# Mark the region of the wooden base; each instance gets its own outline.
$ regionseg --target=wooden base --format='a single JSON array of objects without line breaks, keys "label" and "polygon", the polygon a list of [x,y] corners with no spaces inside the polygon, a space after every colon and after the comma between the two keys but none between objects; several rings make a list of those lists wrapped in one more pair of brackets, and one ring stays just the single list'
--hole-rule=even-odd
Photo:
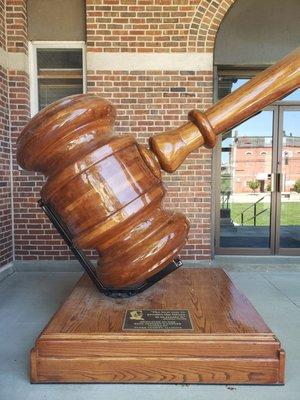
[{"label": "wooden base", "polygon": [[[31,353],[31,379],[33,383],[62,382],[177,383],[270,384],[283,384],[285,357],[279,341],[270,330],[244,295],[239,292],[222,269],[186,269],[176,271],[145,292],[130,299],[111,299],[101,295],[86,276],[82,277],[67,300],[54,316],[38,338],[35,346]],[[162,309],[167,310],[188,309],[192,320],[193,331],[126,331],[122,330],[125,313],[127,309]]]}]

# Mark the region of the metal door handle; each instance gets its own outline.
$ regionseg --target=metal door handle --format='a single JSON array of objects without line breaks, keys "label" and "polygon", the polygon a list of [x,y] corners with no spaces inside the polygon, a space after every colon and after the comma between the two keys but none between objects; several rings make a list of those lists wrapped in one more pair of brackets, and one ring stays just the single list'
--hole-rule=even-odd
[{"label": "metal door handle", "polygon": [[281,191],[281,173],[277,173],[276,176],[277,174],[277,186],[276,184],[277,188],[277,192],[280,193]]},{"label": "metal door handle", "polygon": [[271,192],[279,192],[279,194],[282,190],[282,185],[283,181],[282,177],[282,173],[271,173]]},{"label": "metal door handle", "polygon": [[284,181],[283,177],[283,173],[278,173],[277,184],[278,192],[280,193],[282,192],[284,188],[283,185]]},{"label": "metal door handle", "polygon": [[271,173],[271,192],[274,192],[276,189],[276,175],[275,173]]}]

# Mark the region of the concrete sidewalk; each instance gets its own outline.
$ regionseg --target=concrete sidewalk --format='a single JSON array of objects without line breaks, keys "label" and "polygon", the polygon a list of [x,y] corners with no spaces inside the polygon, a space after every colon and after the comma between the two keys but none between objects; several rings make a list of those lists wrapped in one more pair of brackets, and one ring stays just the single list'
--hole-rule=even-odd
[{"label": "concrete sidewalk", "polygon": [[234,282],[248,297],[270,327],[277,335],[287,353],[286,386],[249,386],[201,385],[150,385],[128,384],[119,385],[105,384],[31,385],[29,381],[29,352],[39,332],[66,297],[81,274],[77,272],[17,272],[0,283],[0,400],[66,400],[93,399],[124,400],[128,399],[157,400],[162,399],[183,400],[219,399],[260,400],[300,400],[300,343],[300,272],[296,270],[286,272],[281,268],[280,272],[270,267],[269,272],[255,271],[242,272],[230,268],[230,274]]}]

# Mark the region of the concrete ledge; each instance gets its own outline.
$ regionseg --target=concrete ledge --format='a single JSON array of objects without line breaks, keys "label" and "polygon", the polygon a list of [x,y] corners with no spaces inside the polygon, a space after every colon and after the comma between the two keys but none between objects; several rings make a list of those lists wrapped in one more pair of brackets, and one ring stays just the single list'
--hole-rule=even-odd
[{"label": "concrete ledge", "polygon": [[249,272],[249,271],[256,272],[266,272],[270,271],[275,272],[300,272],[300,257],[292,256],[237,256],[217,255],[211,264],[214,266],[219,266],[228,270],[232,271]]},{"label": "concrete ledge", "polygon": [[[227,271],[248,272],[300,272],[300,257],[270,256],[216,256],[214,260],[184,261],[184,267],[192,267],[199,268],[216,267],[223,268]],[[63,260],[27,261],[17,260],[6,265],[0,268],[0,282],[16,272],[84,272],[78,261],[74,260]]]},{"label": "concrete ledge", "polygon": [[[229,271],[252,272],[266,272],[270,271],[275,272],[300,272],[300,257],[287,257],[267,256],[263,257],[249,256],[216,256],[214,260],[187,261],[183,261],[184,267],[193,267],[197,268],[218,267]],[[47,261],[14,261],[14,267],[17,272],[84,272],[78,261],[74,260],[61,260],[55,261],[51,260]]]},{"label": "concrete ledge", "polygon": [[252,264],[263,264],[268,263],[273,265],[277,265],[281,264],[300,265],[300,257],[294,256],[271,256],[267,255],[267,256],[260,255],[256,256],[244,255],[215,255],[213,262],[216,263],[227,263],[229,262],[233,264],[241,263]]},{"label": "concrete ledge", "polygon": [[83,271],[83,270],[78,261],[74,260],[62,260],[54,261],[56,260],[34,261],[24,261],[18,260],[13,263],[17,272],[79,272]]},{"label": "concrete ledge", "polygon": [[16,270],[15,266],[13,262],[11,262],[2,267],[0,267],[0,282],[7,278],[9,276],[15,273],[16,271]]},{"label": "concrete ledge", "polygon": [[[32,261],[28,261],[18,260],[14,262],[15,271],[20,272],[83,272],[83,269],[78,261],[74,260],[54,260]],[[184,267],[197,267],[204,268],[208,267],[213,266],[213,262],[210,260],[202,260],[200,261],[184,261]],[[96,260],[93,264],[96,265]]]}]

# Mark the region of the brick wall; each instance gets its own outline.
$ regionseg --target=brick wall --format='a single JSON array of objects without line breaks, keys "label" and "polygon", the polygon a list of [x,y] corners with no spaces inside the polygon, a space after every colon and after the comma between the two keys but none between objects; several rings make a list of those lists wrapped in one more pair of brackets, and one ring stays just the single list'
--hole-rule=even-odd
[{"label": "brick wall", "polygon": [[[101,60],[101,53],[123,53],[124,57],[129,53],[157,53],[180,54],[188,52],[193,53],[212,53],[217,30],[225,14],[235,0],[189,0],[185,1],[171,0],[126,0],[86,0],[87,16],[87,55],[97,55]],[[88,91],[108,97],[117,107],[118,115],[116,131],[120,133],[132,133],[140,142],[146,142],[149,136],[179,125],[187,120],[188,111],[193,108],[204,110],[212,104],[213,94],[212,65],[210,70],[200,70],[196,67],[190,68],[187,60],[185,67],[177,70],[146,71],[135,67],[135,71],[127,70],[89,70],[87,75]],[[167,197],[165,202],[167,207],[181,211],[188,217],[191,223],[191,229],[188,243],[181,253],[182,258],[190,260],[206,259],[211,257],[211,152],[202,148],[192,154],[175,174],[164,174],[164,181],[168,189]]]},{"label": "brick wall", "polygon": [[[43,183],[43,178],[41,175],[21,170],[16,161],[16,142],[20,132],[30,118],[29,95],[29,79],[27,71],[10,68],[8,76],[9,84],[10,125],[13,154],[13,168],[14,230],[15,256],[16,260],[51,259],[55,256],[59,256],[63,257],[60,250],[64,251],[64,257],[68,257],[68,250],[62,245],[60,240],[49,222],[44,216],[37,206],[36,202],[39,197],[39,193]],[[8,49],[11,54],[27,55],[27,27],[26,4],[26,0],[7,0],[7,12],[6,17],[7,25]]]},{"label": "brick wall", "polygon": [[12,204],[11,184],[10,163],[11,154],[10,147],[9,117],[8,104],[8,99],[7,70],[5,61],[6,53],[6,40],[5,17],[5,4],[3,0],[0,0],[0,49],[1,53],[0,60],[0,266],[4,265],[12,261],[13,257]]},{"label": "brick wall", "polygon": [[6,21],[7,43],[7,51],[15,53],[16,52],[27,53],[27,25],[26,4],[26,0],[6,0]]},{"label": "brick wall", "polygon": [[[102,54],[111,55],[118,53],[125,61],[128,53],[139,55],[164,55],[212,53],[216,31],[222,19],[234,0],[184,0],[86,0],[87,61]],[[140,141],[146,143],[148,136],[180,124],[185,121],[189,110],[193,108],[205,109],[211,104],[213,91],[212,68],[199,68],[195,64],[191,67],[187,61],[183,68],[173,69],[159,68],[149,71],[144,68],[132,70],[114,67],[100,69],[93,67],[87,71],[87,91],[100,94],[110,99],[117,106],[118,114],[116,129],[118,133],[131,133]],[[13,152],[14,220],[15,260],[53,260],[70,258],[70,253],[48,221],[35,205],[44,179],[40,175],[21,171],[15,160],[16,140],[21,129],[29,119],[29,91],[27,71],[10,68],[8,74],[9,94],[11,114],[11,132]],[[182,211],[187,215],[191,223],[191,231],[188,244],[182,252],[183,258],[191,260],[210,258],[211,250],[210,242],[211,194],[211,152],[203,148],[192,154],[176,173],[171,175],[165,174],[164,179],[168,189],[166,207]],[[27,57],[26,0],[6,0],[6,17],[7,43],[10,54]],[[4,22],[0,20],[0,41],[2,39],[1,27]],[[5,3],[0,0],[0,7]]]},{"label": "brick wall", "polygon": [[200,51],[213,52],[215,36],[223,17],[235,0],[125,0],[86,0],[87,20],[87,45],[88,51],[99,52],[165,52]]},{"label": "brick wall", "polygon": [[9,130],[8,107],[7,70],[0,65],[0,256],[0,266],[4,265],[12,261],[13,257],[12,219],[12,201],[11,186],[10,163],[10,158],[11,154],[10,149],[10,135]]},{"label": "brick wall", "polygon": [[160,52],[185,51],[187,42],[186,40],[189,33],[189,26],[195,10],[198,0],[188,1],[184,2],[165,0],[156,1],[152,0],[137,1],[133,0],[125,1],[106,0],[102,1],[87,1],[87,41],[88,51],[93,51],[98,52],[105,51],[136,52]]},{"label": "brick wall", "polygon": [[[206,109],[212,102],[212,71],[88,71],[88,91],[109,99],[117,106],[118,116],[116,126],[116,132],[133,134],[141,143],[147,143],[148,136],[156,134],[187,121],[187,112],[193,108]],[[165,205],[168,208],[184,212],[191,222],[191,230],[188,243],[181,254],[185,259],[194,260],[210,257],[210,221],[211,151],[202,148],[189,156],[188,160],[173,174],[164,174],[164,181],[168,190]]]},{"label": "brick wall", "polygon": [[4,50],[6,50],[6,32],[5,13],[5,0],[0,0],[0,48]]}]

